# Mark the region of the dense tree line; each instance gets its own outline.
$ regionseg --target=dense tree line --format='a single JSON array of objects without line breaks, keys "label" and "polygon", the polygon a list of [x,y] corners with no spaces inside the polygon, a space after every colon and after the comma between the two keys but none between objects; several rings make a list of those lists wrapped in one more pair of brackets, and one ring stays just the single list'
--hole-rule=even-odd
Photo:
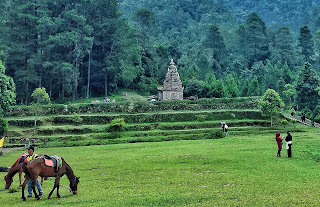
[{"label": "dense tree line", "polygon": [[[299,99],[297,95],[303,96],[307,90],[313,90],[312,95],[318,100],[317,92],[318,84],[317,74],[320,70],[320,17],[317,12],[320,8],[315,1],[302,1],[302,4],[294,4],[288,1],[262,1],[258,4],[252,1],[195,0],[191,1],[175,0],[154,1],[150,0],[81,0],[77,1],[57,0],[53,1],[39,0],[5,0],[0,2],[0,36],[0,57],[7,69],[6,74],[14,79],[16,85],[17,103],[30,104],[31,94],[35,89],[45,87],[52,101],[76,100],[78,97],[105,96],[122,89],[131,89],[144,94],[157,94],[156,86],[162,84],[171,58],[176,62],[185,90],[185,96],[196,95],[200,97],[230,97],[262,95],[268,88],[276,90],[288,106],[303,108],[305,99]],[[312,76],[316,80],[310,80],[311,87],[301,87],[306,81],[301,81],[303,70],[315,71]],[[270,8],[274,12],[276,21],[271,18]],[[310,102],[309,110],[313,110],[315,104]],[[300,21],[293,21],[296,17]]]}]

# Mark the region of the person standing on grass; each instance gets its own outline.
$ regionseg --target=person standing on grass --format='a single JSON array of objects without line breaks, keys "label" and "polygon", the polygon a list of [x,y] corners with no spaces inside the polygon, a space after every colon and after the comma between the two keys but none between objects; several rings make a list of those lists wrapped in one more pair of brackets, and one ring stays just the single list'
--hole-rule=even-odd
[{"label": "person standing on grass", "polygon": [[292,157],[292,150],[291,152],[292,148],[291,149],[292,145],[292,137],[289,130],[288,132],[287,130],[287,135],[285,141],[286,141],[286,145],[287,153],[289,158]]},{"label": "person standing on grass", "polygon": [[282,143],[283,137],[280,137],[280,132],[277,132],[276,135],[276,141],[278,146],[278,150],[277,157],[281,157]]},{"label": "person standing on grass", "polygon": [[[38,156],[38,155],[34,153],[34,146],[30,145],[28,148],[28,153],[27,162],[28,162],[37,158]],[[28,184],[28,196],[26,197],[32,197],[32,189],[31,185],[32,183],[32,179],[29,179]],[[39,192],[39,196],[42,196],[43,194],[42,188],[40,183],[38,179],[37,179],[36,183],[36,187],[37,187]]]},{"label": "person standing on grass", "polygon": [[221,131],[224,132],[225,131],[225,127],[226,123],[224,121],[222,122],[221,123]]},{"label": "person standing on grass", "polygon": [[224,130],[227,137],[228,135],[228,125],[226,123],[224,126]]}]

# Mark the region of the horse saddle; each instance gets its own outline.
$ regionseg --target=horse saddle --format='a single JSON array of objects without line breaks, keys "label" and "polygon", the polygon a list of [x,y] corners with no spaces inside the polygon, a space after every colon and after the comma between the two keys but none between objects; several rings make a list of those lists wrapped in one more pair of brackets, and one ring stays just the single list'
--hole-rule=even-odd
[{"label": "horse saddle", "polygon": [[45,161],[45,165],[51,167],[55,168],[57,170],[62,167],[62,161],[60,156],[56,155],[53,156],[45,155],[43,157]]},{"label": "horse saddle", "polygon": [[18,158],[20,164],[21,163],[27,162],[27,160],[28,154],[24,153]]}]

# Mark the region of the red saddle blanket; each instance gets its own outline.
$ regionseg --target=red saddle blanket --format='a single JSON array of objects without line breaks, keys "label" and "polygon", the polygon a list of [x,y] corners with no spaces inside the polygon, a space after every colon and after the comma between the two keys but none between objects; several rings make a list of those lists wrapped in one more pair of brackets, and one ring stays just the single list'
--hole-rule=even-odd
[{"label": "red saddle blanket", "polygon": [[24,153],[18,158],[19,163],[27,162],[27,160],[28,154]]},{"label": "red saddle blanket", "polygon": [[46,166],[53,167],[57,170],[61,167],[62,167],[62,161],[60,156],[56,155],[52,156],[44,155],[44,159],[45,163]]}]

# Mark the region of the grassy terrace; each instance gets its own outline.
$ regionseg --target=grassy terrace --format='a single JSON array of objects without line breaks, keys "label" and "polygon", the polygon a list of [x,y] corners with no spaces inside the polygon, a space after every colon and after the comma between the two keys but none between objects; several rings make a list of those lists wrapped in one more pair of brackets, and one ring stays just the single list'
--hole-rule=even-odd
[{"label": "grassy terrace", "polygon": [[[73,115],[52,115],[37,117],[37,127],[33,127],[35,117],[30,116],[16,117],[9,117],[9,139],[38,138],[37,153],[53,155],[58,153],[70,164],[76,175],[81,177],[78,195],[73,196],[65,189],[61,188],[62,199],[57,199],[54,195],[50,201],[45,198],[54,184],[46,180],[43,187],[45,195],[40,201],[30,198],[25,202],[20,201],[21,191],[18,187],[17,176],[12,186],[13,191],[0,191],[1,206],[121,206],[250,206],[316,206],[320,203],[317,178],[319,174],[320,148],[320,129],[310,127],[297,123],[290,123],[285,126],[277,125],[271,128],[269,119],[264,118],[255,108],[234,108],[230,109],[176,110],[149,111],[145,113],[104,113],[78,113],[83,121],[76,123]],[[293,159],[288,159],[284,148],[281,158],[276,157],[277,147],[274,134],[279,131],[284,135],[287,130],[291,130],[293,137]],[[9,167],[25,150],[15,149],[0,157],[1,165]],[[125,129],[121,132],[109,132],[110,120],[124,116],[126,123]],[[226,121],[229,126],[229,136],[221,138],[220,121]],[[5,147],[23,146],[19,141],[9,144],[7,138]],[[67,178],[62,178],[61,182],[62,186],[68,186]]]},{"label": "grassy terrace", "polygon": [[[65,189],[61,188],[61,200],[53,196],[50,201],[45,198],[53,186],[51,182],[45,180],[43,188],[45,195],[40,201],[30,198],[25,202],[21,202],[21,189],[18,189],[18,182],[16,177],[12,187],[19,192],[11,193],[4,191],[0,192],[1,206],[85,206],[242,206],[316,206],[320,203],[319,192],[319,185],[316,181],[320,172],[319,163],[320,142],[318,138],[320,133],[318,129],[310,128],[302,128],[304,132],[293,132],[293,159],[288,159],[284,150],[281,158],[276,157],[277,146],[274,140],[274,132],[280,129],[271,129],[265,133],[231,135],[222,139],[194,140],[184,140],[167,142],[147,143],[135,143],[115,145],[43,148],[37,149],[37,153],[56,154],[63,156],[73,169],[77,176],[81,176],[78,195],[73,196]],[[9,167],[23,151],[17,150],[0,157],[0,163],[6,163]],[[67,180],[64,176],[61,180],[61,185],[68,186]],[[294,127],[300,130],[301,125]],[[260,128],[256,130],[250,127],[254,131],[259,132]],[[6,173],[0,173],[1,178]]]}]

